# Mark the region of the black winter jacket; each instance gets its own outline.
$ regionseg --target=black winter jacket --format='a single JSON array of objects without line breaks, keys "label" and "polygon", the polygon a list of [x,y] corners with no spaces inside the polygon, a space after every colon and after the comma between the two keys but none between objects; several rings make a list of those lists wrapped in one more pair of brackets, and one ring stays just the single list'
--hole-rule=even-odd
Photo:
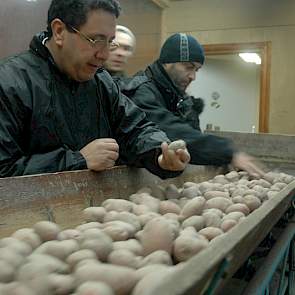
[{"label": "black winter jacket", "polygon": [[169,140],[166,135],[147,120],[145,114],[133,103],[126,97],[122,95],[110,76],[105,70],[100,70],[92,80],[80,83],[72,80],[59,71],[46,47],[42,43],[47,33],[41,33],[33,38],[28,51],[0,62],[0,177],[82,169],[86,168],[86,162],[79,150],[92,141],[98,138],[115,138],[120,146],[120,158],[122,162],[139,167],[144,167],[163,178],[177,176],[179,172],[172,172],[161,169],[157,162],[157,157],[160,153],[160,143]]},{"label": "black winter jacket", "polygon": [[123,92],[137,104],[140,108],[146,112],[148,119],[156,123],[168,136],[171,140],[182,139],[187,142],[188,149],[191,155],[191,163],[198,165],[209,165],[222,166],[231,162],[234,151],[231,140],[220,137],[203,133],[199,131],[199,126],[193,126],[187,117],[183,116],[180,107],[182,101],[186,98],[178,89],[167,74],[162,65],[157,60],[143,72],[139,72],[125,88]]},{"label": "black winter jacket", "polygon": [[123,90],[128,83],[130,82],[131,78],[127,76],[124,72],[114,72],[107,70],[110,75],[111,75],[113,79],[118,85],[121,91],[122,90]]}]

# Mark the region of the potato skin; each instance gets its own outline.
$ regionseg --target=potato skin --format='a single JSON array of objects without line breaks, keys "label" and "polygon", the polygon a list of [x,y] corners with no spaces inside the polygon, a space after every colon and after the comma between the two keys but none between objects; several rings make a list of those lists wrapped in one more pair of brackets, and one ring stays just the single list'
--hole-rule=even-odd
[{"label": "potato skin", "polygon": [[81,235],[81,232],[75,229],[67,229],[62,231],[58,234],[57,239],[61,241],[64,240],[72,239],[79,240]]},{"label": "potato skin", "polygon": [[205,208],[207,209],[214,208],[219,209],[223,212],[225,212],[228,207],[233,204],[231,200],[227,198],[220,197],[217,197],[210,199],[206,201]]},{"label": "potato skin", "polygon": [[204,236],[210,241],[216,237],[223,234],[223,232],[220,228],[212,227],[207,227],[199,231],[199,235],[200,234]]},{"label": "potato skin", "polygon": [[243,203],[247,205],[247,206],[250,210],[251,212],[260,207],[261,203],[260,199],[258,197],[251,195],[245,195],[243,198]]},{"label": "potato skin", "polygon": [[7,283],[11,282],[14,278],[14,267],[6,261],[2,260],[0,260],[0,283]]},{"label": "potato skin", "polygon": [[109,236],[105,235],[107,236],[102,236],[96,239],[90,239],[84,240],[81,244],[81,249],[88,249],[92,250],[96,253],[97,259],[104,262],[108,260],[106,259],[113,249],[113,244],[112,240]]},{"label": "potato skin", "polygon": [[221,224],[220,228],[225,232],[229,231],[230,229],[236,225],[237,225],[238,222],[236,220],[230,219],[225,219],[227,220],[223,220]]},{"label": "potato skin", "polygon": [[24,242],[28,243],[32,248],[32,249],[36,249],[42,242],[40,236],[31,228],[22,228],[13,233],[12,237]]},{"label": "potato skin", "polygon": [[138,240],[134,239],[130,239],[126,241],[122,241],[114,242],[113,245],[114,250],[116,250],[125,249],[130,251],[136,255],[137,256],[142,256],[143,254],[143,248],[141,244]]},{"label": "potato skin", "polygon": [[58,235],[60,232],[61,231],[59,226],[55,223],[48,221],[42,221],[38,222],[33,226],[34,230],[40,237],[43,242],[45,241],[56,240]]},{"label": "potato skin", "polygon": [[222,221],[229,219],[236,220],[238,223],[240,219],[245,217],[245,214],[241,212],[237,211],[238,212],[231,212],[225,215],[222,219]]},{"label": "potato skin", "polygon": [[140,279],[144,278],[145,276],[151,273],[155,272],[159,273],[158,272],[165,269],[168,269],[170,266],[163,264],[148,264],[148,265],[141,267],[136,270],[136,274],[138,275]]},{"label": "potato skin", "polygon": [[230,197],[229,193],[228,192],[216,191],[208,191],[204,193],[204,196],[206,200],[212,199],[218,197],[226,198],[229,199]]},{"label": "potato skin", "polygon": [[174,257],[177,262],[181,262],[185,261],[189,259],[193,256],[197,254],[202,250],[208,246],[208,241],[204,239],[200,239],[192,237],[188,235],[181,235],[176,239],[174,243],[173,254]]},{"label": "potato skin", "polygon": [[151,253],[143,258],[140,263],[140,267],[142,267],[151,264],[162,264],[170,266],[174,265],[173,264],[173,263],[171,255],[167,252],[163,250],[158,250]]},{"label": "potato skin", "polygon": [[186,142],[182,140],[177,140],[172,142],[168,145],[168,149],[176,151],[179,149],[185,149],[186,147]]},{"label": "potato skin", "polygon": [[119,265],[129,267],[135,269],[137,269],[139,265],[139,261],[141,261],[130,251],[125,249],[121,249],[119,250],[115,250],[110,253],[108,257],[108,262],[115,265]]},{"label": "potato skin", "polygon": [[93,294],[93,295],[97,294],[102,295],[115,295],[114,291],[110,286],[105,283],[101,282],[95,282],[89,281],[80,285],[77,290],[75,294],[76,295],[89,295]]},{"label": "potato skin", "polygon": [[146,224],[143,230],[140,240],[142,244],[143,248],[143,252],[144,256],[145,256],[157,250],[164,250],[170,254],[172,250],[172,246],[174,238],[174,234],[173,229],[169,222],[164,217],[160,217],[151,220]]},{"label": "potato skin", "polygon": [[132,292],[132,295],[143,295],[150,294],[150,290],[154,288],[158,285],[163,283],[165,280],[167,275],[168,275],[172,272],[171,268],[165,268],[167,269],[162,269],[157,272],[152,272],[143,277],[136,285]]},{"label": "potato skin", "polygon": [[104,207],[88,207],[89,208],[85,208],[83,211],[84,220],[87,222],[102,222],[107,211],[106,210]]},{"label": "potato skin", "polygon": [[187,198],[189,199],[193,199],[195,197],[201,196],[201,193],[197,185],[193,184],[195,185],[187,186],[189,187],[184,187],[184,188],[181,193],[181,197]]},{"label": "potato skin", "polygon": [[179,214],[181,210],[179,206],[171,201],[167,201],[169,200],[165,201],[161,201],[160,204],[159,209],[159,213],[163,215],[167,213],[172,213]]},{"label": "potato skin", "polygon": [[130,268],[121,266],[106,264],[105,263],[95,264],[85,264],[75,270],[75,277],[79,285],[88,281],[98,281],[103,282],[112,287],[116,295],[128,295],[135,285],[138,282],[139,278],[136,274],[135,270]]},{"label": "potato skin", "polygon": [[231,205],[226,209],[225,213],[227,214],[231,212],[236,212],[238,211],[244,213],[244,215],[248,215],[250,212],[250,210],[246,204],[240,203],[236,203]]},{"label": "potato skin", "polygon": [[48,276],[49,283],[52,288],[53,288],[54,292],[54,294],[59,295],[64,295],[69,294],[74,291],[75,287],[76,287],[75,282],[75,278],[71,275],[66,275],[53,273]]},{"label": "potato skin", "polygon": [[87,259],[97,259],[96,253],[92,250],[88,249],[82,249],[84,250],[79,250],[73,253],[67,257],[66,262],[70,265],[71,269],[75,269],[74,268],[79,262],[84,260]]},{"label": "potato skin", "polygon": [[133,203],[127,200],[121,199],[107,199],[102,203],[102,207],[103,207],[108,211],[127,212],[131,212],[133,207]]},{"label": "potato skin", "polygon": [[198,231],[205,227],[205,220],[204,216],[192,216],[183,221],[182,226],[182,228],[184,228],[192,226]]},{"label": "potato skin", "polygon": [[183,220],[194,215],[201,215],[202,212],[204,208],[206,201],[204,197],[196,197],[192,199],[185,204],[180,213],[180,219]]}]

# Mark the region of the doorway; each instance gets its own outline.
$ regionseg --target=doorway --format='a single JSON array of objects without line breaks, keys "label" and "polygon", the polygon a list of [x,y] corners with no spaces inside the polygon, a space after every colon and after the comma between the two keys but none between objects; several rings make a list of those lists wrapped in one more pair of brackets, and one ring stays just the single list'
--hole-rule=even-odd
[{"label": "doorway", "polygon": [[[225,131],[256,132],[260,132],[267,133],[269,126],[269,103],[271,46],[270,42],[260,42],[256,43],[228,44],[222,44],[204,45],[206,57],[206,62],[202,69],[198,72],[196,81],[192,82],[188,92],[192,95],[203,98],[206,104],[205,109],[200,118],[202,129],[213,129]],[[261,57],[261,64],[246,63],[240,58],[238,54],[247,52],[256,53]]]}]

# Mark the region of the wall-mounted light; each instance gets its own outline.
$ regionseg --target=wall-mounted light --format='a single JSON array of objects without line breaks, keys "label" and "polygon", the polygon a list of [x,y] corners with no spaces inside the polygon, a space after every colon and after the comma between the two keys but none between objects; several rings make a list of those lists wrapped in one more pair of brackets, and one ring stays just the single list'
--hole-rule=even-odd
[{"label": "wall-mounted light", "polygon": [[239,55],[245,62],[252,63],[261,64],[261,60],[260,56],[256,53],[239,53]]}]

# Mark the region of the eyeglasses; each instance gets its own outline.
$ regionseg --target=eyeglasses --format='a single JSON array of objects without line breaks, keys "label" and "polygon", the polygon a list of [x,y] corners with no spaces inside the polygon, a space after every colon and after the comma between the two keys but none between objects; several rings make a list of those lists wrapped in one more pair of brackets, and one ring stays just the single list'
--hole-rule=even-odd
[{"label": "eyeglasses", "polygon": [[107,46],[110,50],[113,50],[119,47],[119,43],[118,43],[114,40],[107,42],[105,38],[101,37],[97,39],[93,39],[89,37],[77,29],[71,26],[69,26],[72,30],[85,40],[88,41],[93,48],[101,49]]}]

